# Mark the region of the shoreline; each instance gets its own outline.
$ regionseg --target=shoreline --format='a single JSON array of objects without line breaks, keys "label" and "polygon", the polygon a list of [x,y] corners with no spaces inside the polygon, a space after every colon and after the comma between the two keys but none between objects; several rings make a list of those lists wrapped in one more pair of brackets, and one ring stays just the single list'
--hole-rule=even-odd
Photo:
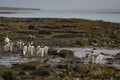
[{"label": "shoreline", "polygon": [[[93,21],[97,21],[109,23],[113,23],[120,24],[120,22],[116,21],[102,20],[103,19],[97,20],[99,19],[94,19],[80,18],[74,18],[70,17],[72,18],[64,17],[60,17],[62,18],[56,17],[31,17],[27,16],[29,17],[25,17],[21,16],[23,17],[19,16],[20,17],[16,16],[12,17],[14,16],[0,16],[2,19],[2,17],[5,18],[14,18],[27,19],[41,19],[39,18],[46,19],[75,19],[82,20]],[[3,13],[5,12],[0,12],[0,14],[14,14],[25,13],[23,14],[29,13],[33,13],[31,12],[7,12]]]},{"label": "shoreline", "polygon": [[[76,12],[68,11],[69,12],[60,11],[60,12],[55,10],[54,12],[54,9],[52,13],[52,10],[45,10],[39,9],[41,10],[27,10],[29,11],[25,10],[21,11],[23,10],[14,10],[12,11],[17,13],[0,14],[1,16],[2,18],[2,16],[5,17],[9,17],[13,18],[11,17],[18,18],[60,18],[65,19],[63,18],[67,19],[71,19],[73,18],[86,20],[99,21],[107,22],[120,23],[119,16],[120,15],[116,13],[119,13],[115,11],[115,13],[113,10],[112,14],[110,11],[100,11],[96,12],[98,11],[94,12],[93,10],[93,14],[90,10],[90,12],[88,11],[89,12],[84,11],[86,12],[82,11],[84,12],[74,11]],[[8,12],[11,11],[10,12],[13,10],[7,10]],[[67,15],[71,15],[72,16],[67,16]],[[101,17],[98,17],[99,16]],[[112,16],[114,17],[111,17]]]}]

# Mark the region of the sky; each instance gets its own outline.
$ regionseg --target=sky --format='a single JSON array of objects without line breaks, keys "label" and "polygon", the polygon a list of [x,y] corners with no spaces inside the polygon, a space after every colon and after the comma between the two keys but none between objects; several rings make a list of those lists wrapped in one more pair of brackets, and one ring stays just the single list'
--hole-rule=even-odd
[{"label": "sky", "polygon": [[33,8],[37,8],[49,10],[69,10],[73,9],[71,10],[75,9],[77,10],[80,9],[120,9],[120,0],[0,0],[0,7],[18,7]]}]

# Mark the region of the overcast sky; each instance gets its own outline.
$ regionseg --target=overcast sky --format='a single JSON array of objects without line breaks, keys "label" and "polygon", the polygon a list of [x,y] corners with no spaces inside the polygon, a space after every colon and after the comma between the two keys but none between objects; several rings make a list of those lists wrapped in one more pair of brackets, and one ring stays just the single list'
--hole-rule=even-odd
[{"label": "overcast sky", "polygon": [[47,9],[54,10],[58,9],[56,10],[66,9],[64,10],[69,9],[67,10],[76,9],[120,9],[120,0],[0,0],[0,7],[21,7],[34,8]]}]

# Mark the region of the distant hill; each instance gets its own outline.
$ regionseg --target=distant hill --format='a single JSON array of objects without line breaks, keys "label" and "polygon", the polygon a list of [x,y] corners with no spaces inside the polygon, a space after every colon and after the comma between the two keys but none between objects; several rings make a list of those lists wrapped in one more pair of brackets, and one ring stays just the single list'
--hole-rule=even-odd
[{"label": "distant hill", "polygon": [[24,8],[12,7],[0,7],[0,10],[40,10],[42,9],[34,8]]}]

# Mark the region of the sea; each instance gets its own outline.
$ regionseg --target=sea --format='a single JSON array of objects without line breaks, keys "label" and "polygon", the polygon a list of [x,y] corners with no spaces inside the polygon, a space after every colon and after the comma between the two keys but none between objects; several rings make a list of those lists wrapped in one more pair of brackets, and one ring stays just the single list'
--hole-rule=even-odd
[{"label": "sea", "polygon": [[109,11],[101,10],[96,10],[92,11],[88,10],[70,10],[72,11],[68,10],[69,11],[65,10],[0,10],[0,17],[10,17],[25,18],[75,18],[80,19],[95,20],[99,20],[103,21],[110,22],[120,23],[120,12],[115,10],[116,11],[108,10]]}]

